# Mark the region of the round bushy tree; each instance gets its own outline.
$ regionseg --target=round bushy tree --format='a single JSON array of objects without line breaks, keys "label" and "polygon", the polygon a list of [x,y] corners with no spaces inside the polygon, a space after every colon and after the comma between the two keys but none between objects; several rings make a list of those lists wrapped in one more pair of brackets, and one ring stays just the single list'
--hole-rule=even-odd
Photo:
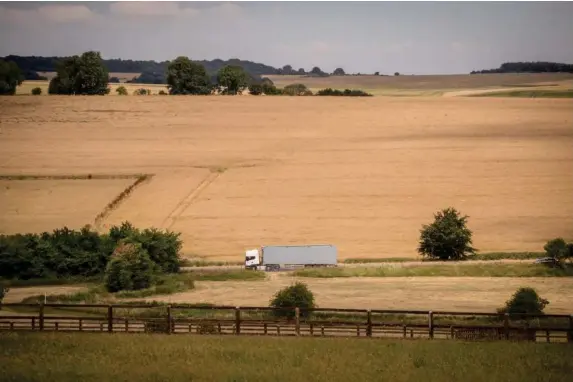
[{"label": "round bushy tree", "polygon": [[0,60],[0,95],[14,95],[16,91],[17,86],[21,85],[24,79],[24,77],[21,72],[20,69],[16,63],[11,61],[7,62],[3,60]]},{"label": "round bushy tree", "polygon": [[248,89],[249,89],[249,94],[254,95],[261,95],[263,92],[263,86],[260,84],[251,84]]},{"label": "round bushy tree", "polygon": [[57,72],[57,76],[50,81],[49,90],[49,94],[85,95],[104,95],[109,93],[108,83],[109,79],[107,70],[99,52],[92,51],[88,51],[79,56],[75,56],[65,59],[58,65]]},{"label": "round bushy tree", "polygon": [[128,95],[128,92],[126,88],[124,87],[126,86],[120,86],[116,89],[116,93],[119,95]]},{"label": "round bushy tree", "polygon": [[106,267],[104,281],[106,288],[109,292],[115,292],[125,290],[138,290],[148,288],[153,284],[155,277],[156,265],[151,259],[148,253],[142,248],[141,244],[127,240],[122,240],[116,247]]},{"label": "round bushy tree", "polygon": [[207,95],[211,94],[212,86],[209,78],[203,65],[192,61],[188,57],[180,56],[168,64],[167,71],[167,82],[169,89],[169,93],[173,95]]},{"label": "round bushy tree", "polygon": [[418,250],[419,254],[433,259],[446,260],[459,260],[463,259],[469,254],[474,254],[476,249],[471,246],[472,242],[472,232],[466,227],[468,216],[461,216],[459,212],[453,208],[447,208],[434,214],[434,223],[422,226]]},{"label": "round bushy tree", "polygon": [[528,314],[543,314],[544,307],[549,304],[548,300],[541,298],[533,288],[524,287],[518,289],[513,295],[510,300],[507,301],[504,307],[498,310],[499,313],[507,313],[513,316],[518,316]]},{"label": "round bushy tree", "polygon": [[297,307],[301,309],[300,315],[303,317],[311,315],[309,311],[304,310],[316,307],[313,293],[308,288],[305,283],[297,282],[296,283],[277,292],[271,301],[270,306],[274,308],[284,308],[274,311],[274,314],[278,316],[282,316],[290,318],[294,317],[294,309],[285,309],[288,308],[293,308]]},{"label": "round bushy tree", "polygon": [[217,75],[217,82],[220,87],[224,87],[223,94],[234,95],[242,93],[248,85],[249,81],[249,77],[242,67],[238,66],[229,65],[224,67],[220,69]]}]

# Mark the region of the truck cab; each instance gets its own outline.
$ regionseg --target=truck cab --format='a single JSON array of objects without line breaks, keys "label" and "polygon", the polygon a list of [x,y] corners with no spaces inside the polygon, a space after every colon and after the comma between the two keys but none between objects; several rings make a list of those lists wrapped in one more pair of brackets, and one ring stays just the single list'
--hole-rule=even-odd
[{"label": "truck cab", "polygon": [[259,250],[257,249],[253,249],[251,250],[247,250],[245,253],[245,268],[248,269],[257,269],[258,266],[261,265]]}]

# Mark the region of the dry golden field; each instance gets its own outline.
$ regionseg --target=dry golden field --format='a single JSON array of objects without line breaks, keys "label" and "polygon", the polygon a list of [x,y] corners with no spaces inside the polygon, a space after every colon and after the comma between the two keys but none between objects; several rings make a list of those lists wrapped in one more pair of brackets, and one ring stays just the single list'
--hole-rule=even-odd
[{"label": "dry golden field", "polygon": [[[138,226],[153,226],[182,232],[185,252],[215,259],[242,260],[245,249],[271,244],[331,243],[338,246],[340,258],[415,256],[420,226],[431,221],[434,211],[452,205],[468,215],[476,247],[483,251],[540,251],[547,240],[558,236],[573,239],[573,101],[564,99],[512,99],[420,97],[412,98],[377,97],[362,99],[326,97],[0,97],[0,175],[83,175],[152,174],[97,226],[102,227],[128,219]],[[0,227],[4,233],[94,224],[94,213],[131,181],[91,180],[2,180]]]},{"label": "dry golden field", "polygon": [[[109,95],[117,95],[116,89],[120,86],[125,87],[129,95],[133,95],[135,91],[141,88],[148,89],[150,90],[151,94],[156,95],[162,90],[168,93],[168,89],[166,85],[150,84],[121,83],[109,83],[109,87],[111,90]],[[16,94],[19,95],[30,95],[32,90],[38,86],[42,91],[41,96],[48,95],[49,81],[24,81],[21,86],[17,87]]]},{"label": "dry golden field", "polygon": [[425,75],[377,76],[371,75],[351,76],[310,77],[295,75],[272,75],[266,76],[272,80],[277,87],[282,87],[295,83],[303,83],[314,92],[329,87],[339,89],[347,88],[364,90],[374,95],[397,96],[437,96],[453,94],[464,91],[463,95],[472,93],[478,89],[483,92],[488,90],[510,90],[514,88],[523,89],[530,85],[532,89],[573,89],[573,74],[565,73],[510,73],[506,74],[468,75]]}]

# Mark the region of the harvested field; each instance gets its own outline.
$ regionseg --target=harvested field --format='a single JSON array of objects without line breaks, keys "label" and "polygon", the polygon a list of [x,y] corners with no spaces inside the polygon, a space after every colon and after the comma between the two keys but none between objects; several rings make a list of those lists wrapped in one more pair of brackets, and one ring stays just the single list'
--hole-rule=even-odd
[{"label": "harvested field", "polygon": [[[559,236],[573,239],[573,135],[572,100],[460,98],[395,98],[341,99],[332,97],[48,97],[0,97],[0,174],[156,174],[153,178],[141,185],[109,215],[103,225],[129,219],[137,226],[169,227],[182,233],[185,252],[213,259],[240,261],[246,248],[275,244],[332,243],[338,246],[340,260],[347,258],[415,257],[420,226],[431,221],[434,211],[452,205],[470,216],[469,226],[474,232],[474,245],[482,251],[540,251],[547,240]],[[70,197],[52,220],[43,220],[42,227],[58,228],[75,214]],[[82,208],[111,201],[118,191],[107,194],[86,186],[79,194],[90,199]],[[22,202],[40,208],[53,208],[51,199],[39,195],[31,199],[13,199],[8,203],[10,210],[22,209]],[[16,218],[0,215],[0,227],[10,227],[10,232],[31,230],[30,220]],[[90,224],[91,213],[70,222]]]},{"label": "harvested field", "polygon": [[133,179],[60,179],[54,180],[42,179],[40,180],[0,180],[0,232],[10,234],[14,233],[51,231],[55,228],[72,227],[80,228],[86,224],[92,224],[97,216],[106,206],[111,201],[127,187],[133,183]]},{"label": "harvested field", "polygon": [[361,89],[376,95],[399,96],[437,96],[444,95],[455,90],[457,91],[490,88],[500,88],[505,89],[530,85],[535,88],[541,84],[546,87],[559,88],[566,86],[570,86],[573,79],[573,74],[565,73],[538,73],[534,74],[522,73],[509,73],[505,74],[453,75],[425,75],[377,76],[371,75],[351,76],[308,77],[296,75],[267,75],[279,88],[294,83],[302,83],[314,91],[330,87],[340,89]]},{"label": "harvested field", "polygon": [[[551,302],[545,309],[545,313],[572,314],[571,301],[573,297],[573,278],[507,278],[469,277],[414,277],[362,278],[358,277],[346,279],[297,279],[307,284],[314,294],[319,307],[330,308],[419,310],[432,310],[493,312],[504,304],[519,287],[527,286],[535,288],[540,295]],[[148,297],[147,301],[167,301],[173,303],[211,303],[220,305],[243,306],[267,306],[275,292],[297,280],[293,276],[273,274],[266,281],[196,281],[196,290],[165,296]]]}]

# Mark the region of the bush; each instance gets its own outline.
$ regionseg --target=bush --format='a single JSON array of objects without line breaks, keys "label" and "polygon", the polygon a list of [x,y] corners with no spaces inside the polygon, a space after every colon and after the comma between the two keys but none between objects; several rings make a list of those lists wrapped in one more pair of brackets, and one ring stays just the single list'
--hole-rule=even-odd
[{"label": "bush", "polygon": [[549,301],[540,297],[534,289],[527,287],[519,288],[514,294],[510,300],[508,300],[503,308],[498,309],[498,313],[503,314],[507,313],[511,316],[524,318],[526,314],[536,314],[541,315],[546,305],[548,305]]},{"label": "bush", "polygon": [[41,95],[42,91],[43,90],[39,87],[36,87],[32,89],[31,94],[34,95]]},{"label": "bush", "polygon": [[104,281],[106,289],[111,292],[138,290],[149,288],[153,283],[155,278],[156,266],[147,253],[140,244],[131,240],[126,240],[119,243],[115,249],[107,266],[105,272]]},{"label": "bush", "polygon": [[[311,312],[304,310],[316,307],[313,294],[304,283],[296,282],[296,283],[277,292],[269,305],[274,308],[293,308],[297,307],[301,309],[300,314],[301,317],[310,317]],[[273,311],[273,314],[280,316],[291,318],[295,315],[294,309],[287,309],[283,310],[279,310]]]},{"label": "bush", "polygon": [[157,93],[160,95],[167,95],[168,93],[163,90],[161,90]]},{"label": "bush", "polygon": [[318,96],[369,96],[373,96],[372,95],[368,93],[361,90],[354,90],[346,89],[343,91],[337,89],[327,88],[325,89],[320,90],[315,94]]},{"label": "bush", "polygon": [[120,86],[116,89],[116,93],[119,95],[128,95],[128,92],[126,88],[124,87],[126,86]]},{"label": "bush", "polygon": [[291,84],[284,87],[283,92],[284,95],[297,96],[305,95],[304,94],[308,89],[304,84]]},{"label": "bush", "polygon": [[150,95],[151,93],[152,92],[148,89],[142,88],[135,90],[133,94],[136,95]]},{"label": "bush", "polygon": [[248,89],[249,89],[249,94],[254,95],[261,95],[263,92],[263,86],[259,84],[251,84]]},{"label": "bush", "polygon": [[434,214],[434,222],[430,225],[425,225],[422,227],[418,250],[421,255],[440,260],[460,260],[466,258],[468,254],[475,254],[476,249],[471,247],[472,241],[472,233],[466,226],[468,216],[460,216],[459,212],[453,208],[448,208]]}]

